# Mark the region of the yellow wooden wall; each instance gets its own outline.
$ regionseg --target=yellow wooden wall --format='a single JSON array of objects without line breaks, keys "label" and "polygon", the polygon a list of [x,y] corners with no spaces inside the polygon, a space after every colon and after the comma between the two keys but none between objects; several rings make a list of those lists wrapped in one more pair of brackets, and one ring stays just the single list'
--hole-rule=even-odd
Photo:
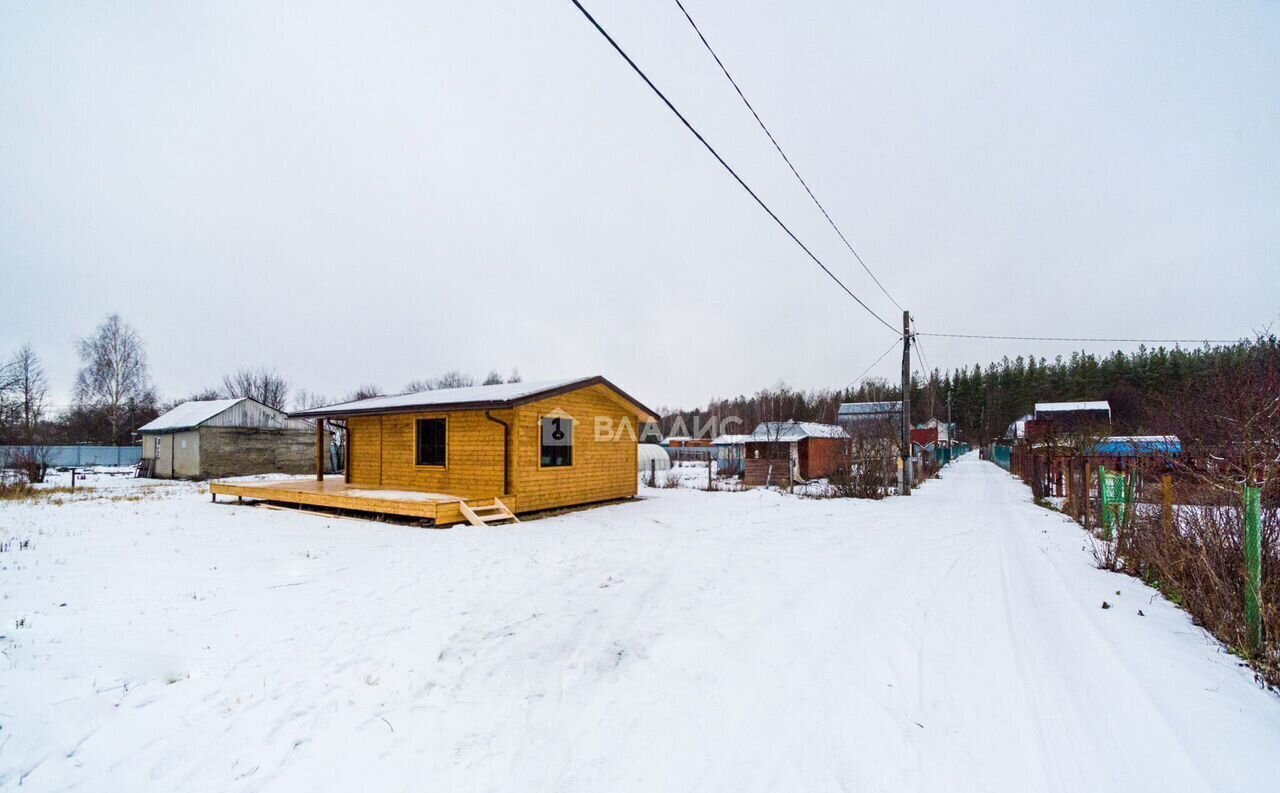
[{"label": "yellow wooden wall", "polygon": [[[625,432],[617,441],[595,439],[595,422],[597,415],[612,418],[615,430],[624,418],[630,420],[632,432],[638,431],[635,417],[620,403],[609,396],[610,392],[603,384],[589,387],[517,408],[517,440],[514,450],[513,490],[518,495],[519,511],[531,511],[631,497],[637,493],[637,455],[634,434]],[[539,418],[552,414],[557,409],[575,419],[573,465],[561,468],[541,468],[540,462]]]},{"label": "yellow wooden wall", "polygon": [[[493,411],[493,415],[512,424],[512,464],[510,488],[516,510],[526,512],[629,497],[637,493],[636,417],[601,384],[509,410]],[[503,495],[503,429],[479,411],[353,417],[349,419],[351,484],[446,494],[472,499]],[[541,469],[539,419],[558,410],[575,419],[573,466]],[[438,417],[447,418],[446,442],[447,464],[445,468],[415,466],[415,420]],[[615,430],[625,418],[631,423],[631,432],[624,432],[618,440],[595,440],[596,416],[606,416],[613,421]]]},{"label": "yellow wooden wall", "polygon": [[[374,485],[387,488],[440,493],[468,498],[503,496],[503,431],[501,425],[487,419],[482,410],[464,412],[407,414],[366,417],[353,417],[348,423],[352,438],[352,484]],[[441,467],[415,465],[415,421],[424,418],[446,418],[446,465]],[[510,421],[512,411],[493,411],[494,417]]]},{"label": "yellow wooden wall", "polygon": [[381,417],[377,416],[351,417],[347,420],[349,444],[348,457],[351,483],[376,486],[381,485]]}]

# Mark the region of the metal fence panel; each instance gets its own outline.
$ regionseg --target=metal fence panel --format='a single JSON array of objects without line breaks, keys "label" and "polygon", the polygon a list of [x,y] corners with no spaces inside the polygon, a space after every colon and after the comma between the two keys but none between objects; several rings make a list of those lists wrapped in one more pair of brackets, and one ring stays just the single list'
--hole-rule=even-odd
[{"label": "metal fence panel", "polygon": [[138,446],[57,445],[32,447],[24,446],[0,446],[0,461],[11,459],[16,455],[34,448],[40,456],[45,458],[50,466],[60,468],[102,466],[134,466],[140,461],[142,449]]},{"label": "metal fence panel", "polygon": [[993,460],[997,465],[1006,470],[1010,470],[1011,466],[1011,447],[997,445],[993,447],[992,454]]}]

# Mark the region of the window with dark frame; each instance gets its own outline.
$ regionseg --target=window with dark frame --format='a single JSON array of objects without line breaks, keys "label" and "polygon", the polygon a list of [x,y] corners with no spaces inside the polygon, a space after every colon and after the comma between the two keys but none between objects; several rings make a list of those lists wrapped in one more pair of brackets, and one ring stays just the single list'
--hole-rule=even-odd
[{"label": "window with dark frame", "polygon": [[420,466],[436,466],[443,467],[446,463],[446,420],[442,418],[433,419],[418,419],[416,423],[417,440],[416,445],[416,464]]},{"label": "window with dark frame", "polygon": [[541,447],[541,467],[566,467],[572,465],[573,440],[573,418],[558,416],[542,418],[540,423]]}]

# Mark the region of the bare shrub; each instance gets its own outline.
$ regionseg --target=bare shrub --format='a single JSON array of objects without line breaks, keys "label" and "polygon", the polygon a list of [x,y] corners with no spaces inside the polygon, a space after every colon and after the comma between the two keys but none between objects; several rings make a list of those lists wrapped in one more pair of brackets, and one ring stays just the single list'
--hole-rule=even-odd
[{"label": "bare shrub", "polygon": [[7,464],[10,468],[19,472],[26,478],[27,483],[34,484],[44,483],[50,464],[51,453],[49,447],[41,445],[26,445],[12,451]]},{"label": "bare shrub", "polygon": [[[1258,681],[1280,686],[1280,397],[1280,349],[1273,343],[1253,348],[1248,354],[1199,381],[1195,387],[1175,392],[1160,400],[1154,428],[1182,439],[1183,454],[1153,467],[1149,461],[1130,472],[1134,497],[1113,541],[1095,540],[1094,554],[1100,566],[1139,577],[1189,612],[1194,621],[1252,663]],[[1262,581],[1261,586],[1262,646],[1249,637],[1244,614],[1245,591],[1243,487],[1249,485],[1261,488]],[[1162,475],[1168,475],[1167,495]]]},{"label": "bare shrub", "polygon": [[886,492],[882,463],[878,460],[860,461],[850,459],[841,461],[828,476],[828,487],[833,497],[870,499],[877,500],[883,498]]},{"label": "bare shrub", "polygon": [[664,489],[670,489],[679,488],[682,483],[682,477],[678,467],[673,467],[667,470],[659,477],[657,487]]},{"label": "bare shrub", "polygon": [[1194,621],[1244,657],[1251,657],[1260,681],[1280,686],[1280,515],[1275,502],[1265,500],[1262,512],[1262,607],[1263,645],[1252,653],[1243,615],[1245,580],[1243,565],[1244,512],[1241,492],[1211,486],[1180,475],[1173,484],[1173,508],[1165,509],[1156,498],[1137,503],[1132,518],[1112,543],[1099,543],[1112,549],[1099,560],[1104,566],[1138,576],[1189,612]]}]

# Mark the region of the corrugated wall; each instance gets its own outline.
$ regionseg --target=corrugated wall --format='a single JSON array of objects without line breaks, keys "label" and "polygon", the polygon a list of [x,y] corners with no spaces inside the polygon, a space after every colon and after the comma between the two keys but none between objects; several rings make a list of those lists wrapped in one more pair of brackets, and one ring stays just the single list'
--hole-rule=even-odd
[{"label": "corrugated wall", "polygon": [[34,448],[41,451],[47,450],[49,464],[56,467],[121,466],[133,466],[140,460],[142,453],[142,446],[55,445],[42,447],[0,446],[0,460],[4,460],[28,448]]},{"label": "corrugated wall", "polygon": [[279,412],[251,400],[244,400],[201,424],[202,427],[228,427],[274,429],[314,430],[314,424],[303,419],[289,419]]}]

